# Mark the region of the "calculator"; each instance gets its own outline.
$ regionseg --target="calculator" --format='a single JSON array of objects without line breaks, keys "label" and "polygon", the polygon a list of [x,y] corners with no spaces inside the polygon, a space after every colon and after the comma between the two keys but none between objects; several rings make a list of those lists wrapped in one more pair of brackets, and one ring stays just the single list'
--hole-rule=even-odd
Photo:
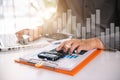
[{"label": "calculator", "polygon": [[[54,50],[46,51],[45,53],[45,51],[38,54],[38,57],[42,59],[47,60],[55,61],[59,59],[64,57],[64,56],[69,54],[69,52],[64,52],[63,50],[57,51],[55,50],[57,49],[52,49]],[[83,50],[78,54],[82,55],[86,52],[88,51]],[[74,55],[76,51],[74,49],[73,53]]]},{"label": "calculator", "polygon": [[62,50],[60,51],[56,51],[56,49],[52,49],[54,50],[51,50],[47,52],[42,52],[38,54],[38,57],[46,60],[56,61],[57,60],[64,57],[64,56],[68,54],[68,53],[63,52]]}]

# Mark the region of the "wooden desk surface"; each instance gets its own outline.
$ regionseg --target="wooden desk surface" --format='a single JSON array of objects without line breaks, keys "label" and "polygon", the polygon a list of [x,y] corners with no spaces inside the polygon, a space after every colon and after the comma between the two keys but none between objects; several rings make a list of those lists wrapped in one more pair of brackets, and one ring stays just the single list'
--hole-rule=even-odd
[{"label": "wooden desk surface", "polygon": [[0,80],[120,80],[120,75],[119,77],[120,71],[120,52],[105,52],[105,51],[101,54],[94,60],[78,73],[74,76],[71,76],[60,73],[55,72],[43,69],[38,69],[34,67],[22,64],[16,63],[13,61],[23,55],[32,53],[38,50],[39,49],[26,49],[28,50],[23,50],[7,52],[0,52]]}]

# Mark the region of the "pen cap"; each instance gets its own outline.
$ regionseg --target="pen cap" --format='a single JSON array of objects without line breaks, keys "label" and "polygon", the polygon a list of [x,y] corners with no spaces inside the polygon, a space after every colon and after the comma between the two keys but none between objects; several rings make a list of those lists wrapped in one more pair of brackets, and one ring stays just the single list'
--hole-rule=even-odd
[{"label": "pen cap", "polygon": [[39,68],[43,66],[43,63],[37,63],[36,62],[35,67]]}]

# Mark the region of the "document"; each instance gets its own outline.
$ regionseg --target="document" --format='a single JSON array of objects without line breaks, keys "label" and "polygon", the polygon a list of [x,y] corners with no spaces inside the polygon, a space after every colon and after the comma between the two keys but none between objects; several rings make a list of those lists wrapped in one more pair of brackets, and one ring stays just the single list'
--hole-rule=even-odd
[{"label": "document", "polygon": [[27,55],[20,57],[20,61],[21,60],[29,62],[36,64],[41,64],[41,63],[45,66],[57,68],[64,70],[70,70],[74,69],[77,65],[85,59],[90,55],[92,54],[92,51],[93,53],[96,49],[91,50],[82,55],[78,54],[80,55],[75,54],[69,55],[70,54],[63,56],[65,57],[58,59],[60,60],[54,61],[47,60],[41,59],[39,58],[38,55],[40,52],[49,51],[56,48],[59,44],[53,44],[49,45],[41,49],[37,52]]}]

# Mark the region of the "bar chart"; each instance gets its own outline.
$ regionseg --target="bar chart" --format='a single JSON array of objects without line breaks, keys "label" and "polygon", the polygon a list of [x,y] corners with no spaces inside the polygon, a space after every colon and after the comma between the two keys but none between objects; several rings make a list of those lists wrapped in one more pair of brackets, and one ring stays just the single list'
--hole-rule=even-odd
[{"label": "bar chart", "polygon": [[77,38],[84,39],[93,38],[97,37],[101,39],[106,46],[106,47],[116,49],[114,48],[119,48],[120,46],[120,28],[119,26],[115,26],[115,25],[116,24],[111,22],[108,27],[107,25],[104,29],[105,30],[101,30],[102,23],[101,22],[101,16],[100,18],[101,13],[100,9],[96,9],[95,13],[93,14],[91,14],[91,16],[86,18],[85,21],[85,26],[81,25],[83,24],[79,22],[78,24],[77,21],[76,21],[78,17],[73,15],[72,14],[72,10],[70,9],[68,10],[66,10],[68,11],[63,13],[61,19],[59,16],[58,20],[59,21],[55,23],[58,25],[57,28],[59,32],[68,33],[72,34],[73,36],[73,38]]}]

